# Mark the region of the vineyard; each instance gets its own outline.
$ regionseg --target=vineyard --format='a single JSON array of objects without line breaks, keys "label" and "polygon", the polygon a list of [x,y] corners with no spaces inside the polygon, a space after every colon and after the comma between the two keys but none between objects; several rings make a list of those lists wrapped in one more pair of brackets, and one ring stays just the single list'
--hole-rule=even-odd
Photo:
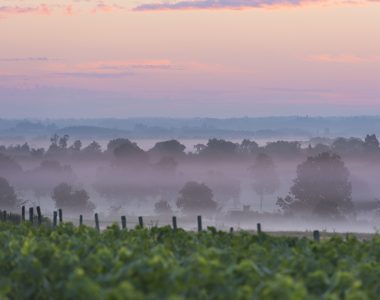
[{"label": "vineyard", "polygon": [[289,237],[275,237],[264,234],[254,234],[242,231],[223,232],[210,228],[201,232],[188,232],[181,229],[174,230],[170,227],[143,229],[124,230],[115,224],[100,232],[93,228],[63,223],[54,228],[50,224],[35,225],[25,222],[19,226],[7,222],[0,222],[0,299],[7,299],[281,299],[377,299],[380,294],[380,238],[376,236],[368,240],[360,240],[353,236],[323,238],[319,241],[305,238]]}]

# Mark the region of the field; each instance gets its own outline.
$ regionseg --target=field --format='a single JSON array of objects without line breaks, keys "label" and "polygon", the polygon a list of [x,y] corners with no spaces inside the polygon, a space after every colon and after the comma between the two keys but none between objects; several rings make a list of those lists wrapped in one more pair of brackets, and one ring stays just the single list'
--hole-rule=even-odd
[{"label": "field", "polygon": [[169,227],[148,229],[122,230],[115,225],[99,233],[95,229],[85,226],[76,227],[71,224],[63,224],[54,229],[47,225],[33,226],[29,224],[15,225],[2,222],[0,226],[0,299],[7,299],[280,299],[377,299],[380,294],[380,239],[377,235],[367,240],[350,236],[346,238],[330,237],[317,242],[307,238],[279,236],[258,235],[247,232],[226,233],[217,231],[212,228],[199,233],[180,230],[174,231]]}]

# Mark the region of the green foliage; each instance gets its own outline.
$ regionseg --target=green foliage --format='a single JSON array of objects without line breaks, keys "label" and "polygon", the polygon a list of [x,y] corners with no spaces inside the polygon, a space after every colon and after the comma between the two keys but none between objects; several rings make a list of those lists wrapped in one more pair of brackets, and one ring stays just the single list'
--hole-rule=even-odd
[{"label": "green foliage", "polygon": [[368,242],[351,237],[345,240],[332,238],[316,242],[303,238],[271,237],[264,234],[257,236],[247,232],[225,233],[212,228],[200,233],[189,232],[179,229],[174,232],[170,227],[125,231],[114,225],[100,233],[86,226],[76,227],[71,224],[63,224],[54,229],[48,226],[14,225],[0,222],[0,299],[178,299],[356,299],[377,299],[380,294],[379,280],[380,276],[380,238],[376,237]]}]

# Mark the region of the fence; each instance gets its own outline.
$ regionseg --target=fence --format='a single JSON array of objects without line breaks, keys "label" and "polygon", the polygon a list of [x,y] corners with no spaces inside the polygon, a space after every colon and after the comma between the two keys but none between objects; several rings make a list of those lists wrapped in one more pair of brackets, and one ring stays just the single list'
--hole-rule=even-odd
[{"label": "fence", "polygon": [[[0,210],[0,220],[4,222],[10,222],[14,224],[20,224],[23,222],[28,222],[32,224],[40,225],[44,222],[46,223],[50,223],[54,229],[58,224],[62,224],[64,219],[62,209],[58,209],[58,211],[54,211],[53,214],[52,220],[42,215],[40,206],[36,206],[36,211],[37,215],[34,214],[34,208],[32,207],[29,208],[29,218],[30,219],[26,220],[26,213],[25,206],[22,206],[21,211],[21,215],[13,213],[9,213],[5,210]],[[137,226],[140,228],[144,228],[144,220],[143,216],[138,216],[138,222],[127,222],[127,217],[124,215],[120,217],[121,228],[125,230],[128,229],[127,223],[132,224]],[[196,219],[198,233],[203,231],[202,215],[198,215]],[[95,213],[93,220],[97,231],[100,232],[100,222],[98,213]],[[174,231],[178,230],[177,217],[173,215],[171,226]],[[313,230],[313,240],[320,242],[320,230]],[[263,234],[261,223],[257,223],[256,228],[257,234]],[[88,219],[84,220],[82,213],[79,217],[79,226],[84,225],[84,221],[91,221]],[[229,231],[232,235],[234,232],[234,228],[230,227]],[[69,218],[69,221],[75,221],[73,218]],[[113,221],[108,224],[113,224],[116,222]]]}]

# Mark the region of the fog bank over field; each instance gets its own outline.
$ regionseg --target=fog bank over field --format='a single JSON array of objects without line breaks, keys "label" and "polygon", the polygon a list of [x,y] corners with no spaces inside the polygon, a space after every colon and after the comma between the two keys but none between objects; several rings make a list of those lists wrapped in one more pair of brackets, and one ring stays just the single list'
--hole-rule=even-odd
[{"label": "fog bank over field", "polygon": [[234,138],[150,139],[105,138],[97,140],[54,134],[47,139],[40,137],[31,139],[30,143],[13,144],[11,136],[8,143],[0,143],[0,177],[4,179],[0,184],[0,208],[19,212],[21,206],[40,206],[46,216],[52,216],[53,210],[63,209],[66,220],[78,223],[79,215],[84,214],[86,223],[93,224],[93,212],[99,213],[102,226],[119,221],[122,214],[127,216],[128,226],[136,226],[138,216],[143,216],[147,225],[160,225],[171,224],[171,216],[176,215],[180,226],[189,229],[196,229],[196,215],[203,215],[205,225],[227,230],[231,227],[249,229],[254,229],[259,221],[267,231],[285,231],[323,229],[331,231],[373,232],[380,224],[380,187],[377,181],[380,176],[380,149],[376,134],[366,134],[359,138],[333,137],[330,129],[325,128],[323,136],[294,139],[290,136],[278,139],[271,137],[252,139]]}]

